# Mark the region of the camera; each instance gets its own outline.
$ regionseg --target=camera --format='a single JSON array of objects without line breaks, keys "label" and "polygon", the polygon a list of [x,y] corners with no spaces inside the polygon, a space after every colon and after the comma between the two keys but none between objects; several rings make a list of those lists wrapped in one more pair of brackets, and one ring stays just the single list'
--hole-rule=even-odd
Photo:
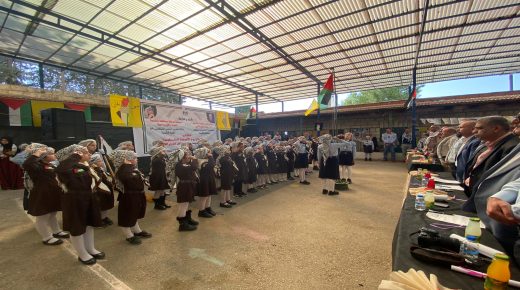
[{"label": "camera", "polygon": [[441,236],[437,231],[423,227],[419,231],[418,239],[418,243],[420,247],[433,249],[443,251],[447,250],[455,252],[459,252],[460,248],[460,241],[449,237]]}]

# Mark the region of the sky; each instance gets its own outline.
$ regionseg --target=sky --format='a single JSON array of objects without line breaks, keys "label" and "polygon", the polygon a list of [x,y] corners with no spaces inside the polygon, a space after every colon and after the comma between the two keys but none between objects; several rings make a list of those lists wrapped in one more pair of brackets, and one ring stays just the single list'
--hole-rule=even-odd
[{"label": "sky", "polygon": [[[422,89],[418,98],[427,98],[448,96],[496,92],[505,91],[509,91],[509,75],[500,75],[496,76],[491,76],[447,81],[424,84]],[[284,102],[284,111],[305,110],[310,106],[313,98],[304,98],[297,100]],[[259,112],[269,113],[282,111],[282,103],[269,104],[259,105]],[[209,109],[209,103],[187,98],[183,105],[201,108]],[[520,74],[513,74],[513,89],[520,90]],[[213,110],[227,111],[233,114],[235,109],[226,107],[218,106],[213,105]],[[338,97],[338,103],[347,98],[349,94],[340,94]]]}]

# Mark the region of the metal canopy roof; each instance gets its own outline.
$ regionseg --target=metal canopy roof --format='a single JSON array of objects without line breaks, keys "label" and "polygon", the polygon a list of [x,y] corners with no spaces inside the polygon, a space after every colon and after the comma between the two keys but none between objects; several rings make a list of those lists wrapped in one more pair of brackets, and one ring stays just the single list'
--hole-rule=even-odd
[{"label": "metal canopy roof", "polygon": [[[0,53],[36,60],[101,76],[170,89],[182,95],[233,106],[254,104],[256,94],[261,104],[317,96],[317,84],[326,80],[331,68],[335,68],[337,93],[344,93],[384,87],[410,85],[420,31],[424,0],[344,0],[336,1],[314,0],[28,0],[0,0]],[[418,56],[417,83],[423,83],[488,75],[516,73],[520,71],[520,0],[430,0],[421,49]]]}]

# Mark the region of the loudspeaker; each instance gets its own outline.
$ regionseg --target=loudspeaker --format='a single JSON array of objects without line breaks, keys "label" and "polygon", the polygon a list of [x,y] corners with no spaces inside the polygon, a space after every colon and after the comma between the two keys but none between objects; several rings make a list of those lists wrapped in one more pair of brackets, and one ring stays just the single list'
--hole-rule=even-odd
[{"label": "loudspeaker", "polygon": [[259,136],[260,134],[258,128],[256,124],[252,125],[251,124],[247,124],[242,127],[240,135],[242,137],[252,137]]},{"label": "loudspeaker", "polygon": [[86,125],[85,116],[82,111],[78,111],[66,109],[50,108],[52,109],[46,109],[41,111],[42,125],[42,136],[43,140],[68,140],[72,139],[81,140],[86,138]]}]

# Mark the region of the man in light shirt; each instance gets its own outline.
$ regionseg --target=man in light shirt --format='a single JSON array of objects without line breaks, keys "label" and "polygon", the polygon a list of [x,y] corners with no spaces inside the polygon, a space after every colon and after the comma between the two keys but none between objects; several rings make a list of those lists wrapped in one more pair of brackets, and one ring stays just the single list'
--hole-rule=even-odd
[{"label": "man in light shirt", "polygon": [[442,138],[440,142],[438,144],[436,149],[437,151],[437,156],[441,162],[441,163],[446,164],[445,160],[448,153],[450,149],[457,140],[459,139],[456,134],[457,130],[454,128],[450,127],[446,127],[442,129]]},{"label": "man in light shirt", "polygon": [[391,160],[394,161],[396,160],[395,148],[397,141],[397,135],[389,128],[387,128],[385,133],[382,134],[382,140],[384,144],[384,161],[388,161],[388,152],[392,153],[391,154]]}]

